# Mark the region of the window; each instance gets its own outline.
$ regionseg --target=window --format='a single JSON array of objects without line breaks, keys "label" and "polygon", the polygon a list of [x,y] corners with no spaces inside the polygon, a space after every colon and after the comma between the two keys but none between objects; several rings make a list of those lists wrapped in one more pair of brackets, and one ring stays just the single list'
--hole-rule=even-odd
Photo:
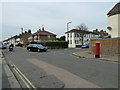
[{"label": "window", "polygon": [[77,39],[77,45],[79,41]]},{"label": "window", "polygon": [[75,39],[75,43],[76,45],[76,41]]},{"label": "window", "polygon": [[48,38],[51,38],[50,34],[49,36],[48,34]]},{"label": "window", "polygon": [[76,33],[75,36],[76,38]]},{"label": "window", "polygon": [[69,38],[69,34],[67,34],[68,36]]},{"label": "window", "polygon": [[88,34],[88,38],[90,38],[90,34]]},{"label": "window", "polygon": [[75,44],[78,44],[79,42],[79,40],[75,40]]},{"label": "window", "polygon": [[79,34],[77,34],[77,37],[79,37]]}]

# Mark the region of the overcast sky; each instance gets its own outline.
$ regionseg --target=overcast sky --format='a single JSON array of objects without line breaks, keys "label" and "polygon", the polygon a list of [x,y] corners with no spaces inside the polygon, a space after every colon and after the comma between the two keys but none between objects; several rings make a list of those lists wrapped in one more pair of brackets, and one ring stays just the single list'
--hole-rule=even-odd
[{"label": "overcast sky", "polygon": [[[33,2],[23,2],[25,3],[19,2],[18,3],[12,2],[5,2],[3,3],[2,4],[2,22],[1,21],[0,24],[2,23],[2,37],[3,40],[20,33],[22,27],[26,30],[31,29],[33,33],[35,32],[42,27],[42,24],[44,24],[45,30],[49,31],[55,34],[57,34],[58,37],[64,35],[66,31],[66,23],[70,21],[72,21],[72,23],[68,25],[71,27],[68,29],[71,29],[82,23],[84,23],[87,27],[88,25],[89,30],[93,30],[97,28],[100,29],[107,30],[107,24],[108,20],[107,15],[106,15],[111,8],[117,3],[113,2],[71,2]],[[1,8],[1,3],[0,6]],[[1,16],[0,18],[1,20]]]}]

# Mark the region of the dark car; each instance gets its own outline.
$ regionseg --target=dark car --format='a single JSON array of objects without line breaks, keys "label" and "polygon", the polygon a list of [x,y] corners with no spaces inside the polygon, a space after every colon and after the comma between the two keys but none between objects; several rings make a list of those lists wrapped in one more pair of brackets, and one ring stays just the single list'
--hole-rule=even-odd
[{"label": "dark car", "polygon": [[35,51],[39,52],[42,51],[46,52],[48,48],[43,46],[40,44],[30,44],[27,46],[27,50],[31,51]]},{"label": "dark car", "polygon": [[2,44],[0,44],[0,49],[6,49],[8,47],[6,45]]},{"label": "dark car", "polygon": [[91,46],[88,44],[81,46],[83,48],[89,48]]}]

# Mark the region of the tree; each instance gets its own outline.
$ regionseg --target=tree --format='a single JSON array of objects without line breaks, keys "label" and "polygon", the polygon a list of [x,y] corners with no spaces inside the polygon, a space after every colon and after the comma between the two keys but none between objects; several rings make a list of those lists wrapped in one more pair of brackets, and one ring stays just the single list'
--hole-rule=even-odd
[{"label": "tree", "polygon": [[81,31],[78,32],[80,33],[79,34],[80,39],[81,37],[82,45],[84,45],[84,37],[88,30],[88,28],[85,24],[81,24],[77,26],[76,29]]},{"label": "tree", "polygon": [[62,37],[56,39],[59,41],[65,41],[65,36],[61,36]]},{"label": "tree", "polygon": [[61,36],[60,39],[60,41],[65,41],[65,36]]}]

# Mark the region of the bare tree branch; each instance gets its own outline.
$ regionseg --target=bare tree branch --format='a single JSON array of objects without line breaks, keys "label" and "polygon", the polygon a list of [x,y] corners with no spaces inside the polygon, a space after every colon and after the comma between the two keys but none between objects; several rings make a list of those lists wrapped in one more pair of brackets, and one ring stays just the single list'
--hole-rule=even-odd
[{"label": "bare tree branch", "polygon": [[85,24],[81,24],[77,26],[76,29],[84,31],[87,31],[88,29],[88,28]]},{"label": "bare tree branch", "polygon": [[87,33],[84,31],[88,31],[88,27],[84,24],[81,24],[77,26],[76,29],[79,30],[80,30],[79,35],[81,39],[82,43],[83,46],[84,42],[84,35]]}]

